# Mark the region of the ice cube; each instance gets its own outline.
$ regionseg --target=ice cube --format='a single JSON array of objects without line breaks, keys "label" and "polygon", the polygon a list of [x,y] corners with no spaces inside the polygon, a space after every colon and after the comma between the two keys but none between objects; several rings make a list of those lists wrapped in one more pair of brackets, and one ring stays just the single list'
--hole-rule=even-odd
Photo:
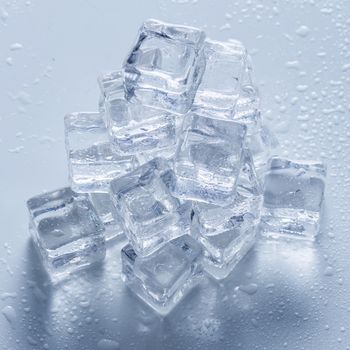
[{"label": "ice cube", "polygon": [[202,271],[200,263],[201,257],[201,246],[192,237],[185,235],[169,242],[161,248],[152,254],[146,257],[142,257],[138,255],[130,244],[126,245],[122,250],[122,278],[130,289],[141,299],[160,314],[164,315],[170,312],[187,293],[199,282],[202,275]]},{"label": "ice cube", "polygon": [[125,232],[137,254],[142,255],[149,255],[170,240],[189,232],[188,218],[190,217],[191,207],[186,204],[181,204],[179,200],[172,196],[167,186],[166,180],[161,177],[169,171],[169,164],[163,159],[157,158],[136,169],[132,172],[122,177],[111,182],[111,195],[119,217],[123,220],[125,228]]},{"label": "ice cube", "polygon": [[247,63],[242,76],[241,81],[238,98],[235,105],[231,110],[230,119],[243,123],[248,126],[253,125],[261,126],[260,99],[259,90],[254,84],[252,78],[252,71],[250,59],[248,55],[247,59]]},{"label": "ice cube", "polygon": [[262,229],[264,234],[271,237],[295,237],[313,240],[319,231],[319,226],[325,187],[326,168],[324,164],[317,162],[307,162],[301,161],[295,162],[290,160],[277,157],[273,157],[270,161],[264,184],[264,200],[261,223]]},{"label": "ice cube", "polygon": [[114,147],[120,154],[129,155],[137,154],[141,153],[166,157],[167,158],[174,155],[176,143],[176,116],[170,112],[143,106],[138,103],[131,104],[115,95],[113,95],[106,101],[106,108],[107,122],[109,126],[110,138]]},{"label": "ice cube", "polygon": [[70,188],[64,188],[36,196],[28,200],[27,205],[30,217],[30,231],[36,247],[41,257],[44,266],[54,284],[67,277],[71,273],[102,261],[105,256],[105,246],[104,227],[87,195],[74,193]]},{"label": "ice cube", "polygon": [[101,94],[104,98],[107,98],[116,91],[124,91],[123,80],[123,74],[122,70],[118,70],[116,71],[108,72],[99,76],[98,79],[98,83],[100,88]]},{"label": "ice cube", "polygon": [[159,156],[170,158],[174,155],[176,142],[176,127],[181,123],[181,116],[166,111],[144,106],[137,102],[131,104],[125,99],[125,95],[123,79],[121,70],[101,76],[99,80],[101,92],[100,109],[104,116],[105,123],[109,131],[110,139],[113,146],[118,153],[125,155],[136,155],[139,157],[141,153],[149,160]]},{"label": "ice cube", "polygon": [[89,195],[92,203],[97,213],[104,225],[105,229],[105,234],[106,242],[110,242],[115,240],[124,236],[123,228],[121,222],[115,214],[115,208],[111,199],[109,193],[90,193]]},{"label": "ice cube", "polygon": [[267,169],[268,163],[274,148],[278,145],[278,142],[274,135],[268,127],[264,125],[259,126],[258,124],[254,125],[251,122],[247,129],[246,146],[251,152],[255,168],[259,179],[262,184],[264,180],[265,173]]},{"label": "ice cube", "polygon": [[120,70],[114,71],[103,74],[98,77],[98,83],[100,88],[99,111],[104,121],[106,126],[108,126],[107,123],[105,106],[106,100],[110,95],[116,91],[120,91],[120,96],[124,97],[124,85],[123,72]]},{"label": "ice cube", "polygon": [[203,44],[205,36],[204,32],[195,28],[169,24],[150,19],[144,22],[139,31],[137,40],[126,60],[124,65],[125,79],[125,84],[128,99],[135,99],[147,106],[156,107],[180,113],[186,113],[192,105],[193,100],[204,70],[205,62],[203,50]]},{"label": "ice cube", "polygon": [[244,80],[238,100],[230,118],[235,121],[243,124],[247,126],[246,146],[250,151],[252,155],[255,168],[259,179],[262,183],[269,158],[271,157],[272,151],[278,144],[277,139],[268,127],[262,123],[260,108],[260,100],[258,90],[251,82],[250,74],[248,69],[243,80]]},{"label": "ice cube", "polygon": [[233,269],[255,243],[257,227],[259,223],[262,198],[261,190],[254,170],[254,166],[249,152],[245,151],[245,155],[237,186],[237,192],[234,201],[229,205],[225,207],[220,207],[204,203],[195,203],[193,206],[194,215],[191,230],[192,234],[202,243],[204,250],[203,267],[210,275],[217,279],[222,279],[228,276]]},{"label": "ice cube", "polygon": [[120,156],[114,149],[109,141],[108,133],[101,116],[99,113],[73,113],[65,116],[65,131],[66,147],[68,159],[70,183],[73,190],[77,192],[108,192],[109,188],[109,182],[113,179],[132,170],[138,164],[135,156]]},{"label": "ice cube", "polygon": [[204,51],[206,59],[206,65],[204,73],[196,94],[194,102],[195,107],[206,110],[214,110],[225,115],[229,115],[234,108],[239,98],[241,89],[242,81],[246,70],[247,62],[247,52],[243,45],[238,41],[230,42],[225,42],[215,41],[207,39],[204,44]]},{"label": "ice cube", "polygon": [[210,203],[215,205],[224,206],[232,203],[235,193],[238,175],[241,167],[242,155],[246,131],[246,126],[235,122],[213,119],[191,112],[185,118],[182,131],[182,138],[177,149],[174,161],[175,180],[171,187],[173,194],[179,198],[186,200],[191,200]]}]

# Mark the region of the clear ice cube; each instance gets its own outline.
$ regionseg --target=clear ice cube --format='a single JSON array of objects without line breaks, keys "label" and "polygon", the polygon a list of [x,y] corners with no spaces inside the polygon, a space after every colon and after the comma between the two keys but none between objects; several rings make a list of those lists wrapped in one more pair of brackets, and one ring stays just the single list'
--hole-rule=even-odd
[{"label": "clear ice cube", "polygon": [[193,206],[194,215],[191,229],[192,235],[198,239],[202,244],[204,248],[203,267],[210,275],[217,279],[222,279],[227,277],[241,259],[242,259],[255,243],[257,227],[260,220],[260,213],[262,198],[261,190],[255,172],[251,157],[246,150],[243,165],[239,177],[235,199],[231,204],[225,207],[220,207],[204,203],[195,203]]},{"label": "clear ice cube", "polygon": [[27,205],[30,217],[30,230],[35,245],[41,257],[44,266],[54,284],[65,278],[71,273],[89,266],[100,262],[104,259],[106,250],[105,246],[104,227],[87,195],[74,193],[70,188],[63,188],[58,190],[39,195],[32,198],[27,201]]},{"label": "clear ice cube", "polygon": [[243,123],[248,126],[251,125],[256,125],[261,126],[260,101],[260,97],[258,88],[254,84],[252,78],[252,67],[250,62],[250,58],[248,55],[247,59],[247,63],[242,75],[238,99],[234,107],[230,112],[230,119]]},{"label": "clear ice cube", "polygon": [[176,143],[176,116],[169,112],[157,109],[146,107],[139,104],[132,104],[112,98],[107,101],[107,115],[110,131],[111,141],[116,150],[122,154],[129,155],[142,153],[149,154],[155,154],[159,156],[169,157],[174,154]]},{"label": "clear ice cube", "polygon": [[264,125],[256,125],[250,124],[247,128],[246,146],[251,152],[255,168],[259,179],[261,183],[264,181],[265,172],[266,172],[269,160],[271,156],[273,149],[279,144],[273,133]]},{"label": "clear ice cube", "polygon": [[204,32],[195,28],[169,24],[150,19],[144,22],[139,31],[137,40],[126,60],[124,65],[125,83],[128,99],[136,99],[146,106],[157,107],[179,113],[185,113],[190,109],[205,66],[205,60],[203,50],[203,44],[205,36]]},{"label": "clear ice cube", "polygon": [[100,88],[99,111],[104,121],[106,126],[107,126],[106,112],[105,107],[106,100],[110,95],[116,91],[124,92],[124,84],[123,73],[120,69],[119,71],[114,71],[103,74],[98,77],[98,83]]},{"label": "clear ice cube", "polygon": [[262,121],[260,109],[260,99],[258,90],[252,83],[250,76],[249,70],[248,68],[243,81],[240,95],[237,101],[235,108],[232,112],[230,119],[243,124],[247,126],[246,146],[250,151],[252,155],[255,167],[259,180],[262,182],[269,158],[271,157],[272,150],[279,144],[275,136],[267,126],[262,124]]},{"label": "clear ice cube", "polygon": [[122,237],[124,233],[122,225],[118,218],[115,214],[115,208],[111,199],[109,193],[90,193],[89,195],[92,203],[97,213],[104,225],[105,229],[105,234],[106,242],[110,242]]},{"label": "clear ice cube", "polygon": [[241,87],[247,64],[247,52],[243,45],[237,41],[225,42],[215,41],[207,39],[204,44],[204,52],[206,60],[206,65],[201,82],[199,86],[195,97],[194,104],[196,108],[200,108],[206,110],[214,110],[218,113],[228,114],[232,111],[236,104],[240,95]]},{"label": "clear ice cube", "polygon": [[98,113],[73,113],[65,116],[65,131],[66,147],[68,159],[70,184],[72,189],[77,192],[108,192],[109,188],[109,183],[112,179],[122,175],[132,170],[138,164],[135,156],[122,156],[117,153],[110,143],[107,130],[100,114]]},{"label": "clear ice cube", "polygon": [[122,250],[122,278],[130,289],[142,300],[152,308],[162,315],[168,314],[200,280],[202,273],[200,262],[201,258],[201,246],[192,237],[185,235],[169,242],[161,248],[152,254],[146,257],[142,257],[138,255],[130,244],[126,245]]},{"label": "clear ice cube", "polygon": [[125,233],[136,252],[140,255],[149,255],[170,240],[189,232],[188,217],[189,219],[191,207],[186,204],[181,204],[179,200],[172,196],[167,186],[166,180],[162,178],[169,170],[169,165],[165,160],[157,158],[136,169],[132,172],[122,177],[111,182],[111,195],[119,217],[123,220],[125,228]]},{"label": "clear ice cube", "polygon": [[235,122],[208,118],[191,112],[185,118],[182,131],[182,138],[177,149],[174,161],[175,180],[171,187],[173,194],[179,198],[186,200],[190,200],[210,203],[216,205],[224,206],[230,204],[234,198],[238,175],[241,167],[242,156],[246,131],[246,126]]},{"label": "clear ice cube", "polygon": [[145,158],[152,159],[158,156],[168,158],[172,157],[175,151],[176,139],[176,126],[180,123],[181,117],[170,112],[145,106],[137,102],[131,103],[126,100],[125,96],[122,73],[120,71],[111,73],[100,77],[101,99],[103,106],[99,108],[104,114],[104,119],[109,131],[110,139],[113,146],[118,153],[125,155],[137,155],[144,154]]},{"label": "clear ice cube", "polygon": [[325,165],[317,162],[297,162],[277,157],[273,157],[270,161],[264,184],[264,199],[261,223],[262,230],[265,235],[273,237],[295,237],[313,240],[318,233],[323,200],[324,198],[326,170]]}]

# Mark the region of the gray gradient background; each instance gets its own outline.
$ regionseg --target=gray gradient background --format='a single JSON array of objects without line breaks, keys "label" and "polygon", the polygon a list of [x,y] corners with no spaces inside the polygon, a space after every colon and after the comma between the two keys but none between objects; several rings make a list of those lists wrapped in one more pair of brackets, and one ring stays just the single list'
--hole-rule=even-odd
[{"label": "gray gradient background", "polygon": [[[105,349],[98,345],[100,339],[110,339],[119,343],[120,349],[326,349],[350,349],[350,343],[349,195],[350,189],[349,165],[350,129],[350,1],[257,1],[202,0],[194,1],[90,1],[0,0],[0,217],[1,221],[0,268],[0,311],[9,306],[15,310],[8,319],[0,312],[0,349]],[[98,97],[96,77],[101,72],[119,68],[136,35],[137,29],[143,20],[150,17],[203,27],[213,39],[237,38],[243,41],[253,56],[256,79],[262,94],[265,120],[278,135],[281,154],[296,158],[320,158],[328,163],[328,172],[325,216],[318,242],[310,246],[261,241],[224,283],[205,281],[163,321],[130,294],[120,280],[119,251],[122,243],[109,250],[107,261],[102,269],[88,272],[58,288],[49,288],[28,237],[25,199],[42,191],[54,189],[67,184],[66,164],[63,137],[63,115],[68,112],[96,110]],[[251,285],[253,290],[250,294],[243,291],[242,285]],[[10,50],[13,43],[21,43],[22,49]],[[306,25],[308,30],[297,30]]]}]

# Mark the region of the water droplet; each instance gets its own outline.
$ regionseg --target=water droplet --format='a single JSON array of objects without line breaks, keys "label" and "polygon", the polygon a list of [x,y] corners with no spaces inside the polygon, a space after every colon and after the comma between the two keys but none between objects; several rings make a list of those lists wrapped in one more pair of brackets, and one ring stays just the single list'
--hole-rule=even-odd
[{"label": "water droplet", "polygon": [[258,289],[258,285],[254,283],[250,283],[252,284],[242,285],[239,286],[239,290],[240,290],[250,295],[252,295],[256,293]]},{"label": "water droplet", "polygon": [[15,328],[15,324],[16,320],[17,317],[16,312],[12,306],[8,305],[9,306],[5,306],[1,311],[4,316],[11,326],[13,328]]},{"label": "water droplet", "polygon": [[319,11],[323,14],[331,14],[333,11],[333,9],[331,8],[323,8]]},{"label": "water droplet", "polygon": [[15,51],[20,50],[23,48],[23,45],[19,43],[15,43],[11,44],[9,48],[10,48],[11,51]]},{"label": "water droplet", "polygon": [[308,88],[308,86],[306,85],[298,85],[296,88],[298,92],[303,92],[307,90]]},{"label": "water droplet", "polygon": [[19,102],[23,105],[28,105],[32,103],[31,96],[27,92],[23,91],[22,91],[20,92],[19,93],[17,97],[16,97]]},{"label": "water droplet", "polygon": [[24,148],[24,146],[19,146],[17,147],[8,149],[8,152],[11,153],[20,153]]},{"label": "water droplet", "polygon": [[100,350],[116,350],[120,349],[120,347],[119,343],[113,340],[107,339],[102,339],[98,342],[97,347],[97,349]]},{"label": "water droplet", "polygon": [[345,72],[349,70],[350,70],[350,63],[346,64],[345,63],[342,67],[342,71]]},{"label": "water droplet", "polygon": [[324,272],[324,275],[327,276],[333,276],[334,272],[334,270],[331,266],[327,266]]},{"label": "water droplet", "polygon": [[296,34],[301,37],[307,37],[310,31],[310,30],[307,26],[303,25],[302,25],[296,30]]},{"label": "water droplet", "polygon": [[7,11],[3,8],[1,8],[0,11],[0,17],[3,22],[4,22],[8,19],[9,15]]},{"label": "water droplet", "polygon": [[285,62],[285,67],[289,69],[299,69],[300,67],[300,62],[297,60],[293,60],[295,61],[289,61]]},{"label": "water droplet", "polygon": [[13,61],[12,57],[7,57],[6,59],[6,63],[8,66],[12,66],[13,65]]},{"label": "water droplet", "polygon": [[331,238],[334,238],[335,236],[334,232],[328,232],[328,236]]},{"label": "water droplet", "polygon": [[0,295],[0,299],[3,300],[5,300],[9,298],[15,299],[17,297],[17,293],[13,292],[14,293],[8,292],[2,292]]},{"label": "water droplet", "polygon": [[220,27],[219,30],[222,31],[231,29],[231,27],[230,23],[226,23]]},{"label": "water droplet", "polygon": [[30,336],[27,336],[27,341],[29,344],[34,346],[38,344],[38,343],[35,339]]}]

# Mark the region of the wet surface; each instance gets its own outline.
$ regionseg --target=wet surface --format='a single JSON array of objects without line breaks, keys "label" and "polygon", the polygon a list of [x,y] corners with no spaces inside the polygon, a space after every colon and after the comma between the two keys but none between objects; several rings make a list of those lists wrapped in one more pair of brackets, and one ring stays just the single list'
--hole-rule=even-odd
[{"label": "wet surface", "polygon": [[[346,1],[233,1],[193,0],[137,2],[89,1],[0,1],[0,147],[1,213],[0,278],[0,349],[202,349],[350,349],[350,305],[349,238],[350,158],[348,150],[350,145],[350,4]],[[90,270],[57,287],[50,287],[28,235],[25,202],[30,196],[67,185],[67,168],[63,137],[63,117],[67,112],[97,110],[99,90],[95,79],[101,72],[118,69],[135,38],[137,29],[143,20],[148,17],[203,27],[211,38],[221,40],[233,38],[243,41],[252,55],[256,79],[262,96],[264,120],[276,133],[280,143],[280,154],[293,158],[322,160],[327,163],[326,207],[319,240],[314,244],[260,241],[226,281],[219,283],[206,279],[167,317],[162,319],[134,297],[124,286],[120,277],[120,251],[123,241],[109,249],[106,263],[102,267]]]}]

